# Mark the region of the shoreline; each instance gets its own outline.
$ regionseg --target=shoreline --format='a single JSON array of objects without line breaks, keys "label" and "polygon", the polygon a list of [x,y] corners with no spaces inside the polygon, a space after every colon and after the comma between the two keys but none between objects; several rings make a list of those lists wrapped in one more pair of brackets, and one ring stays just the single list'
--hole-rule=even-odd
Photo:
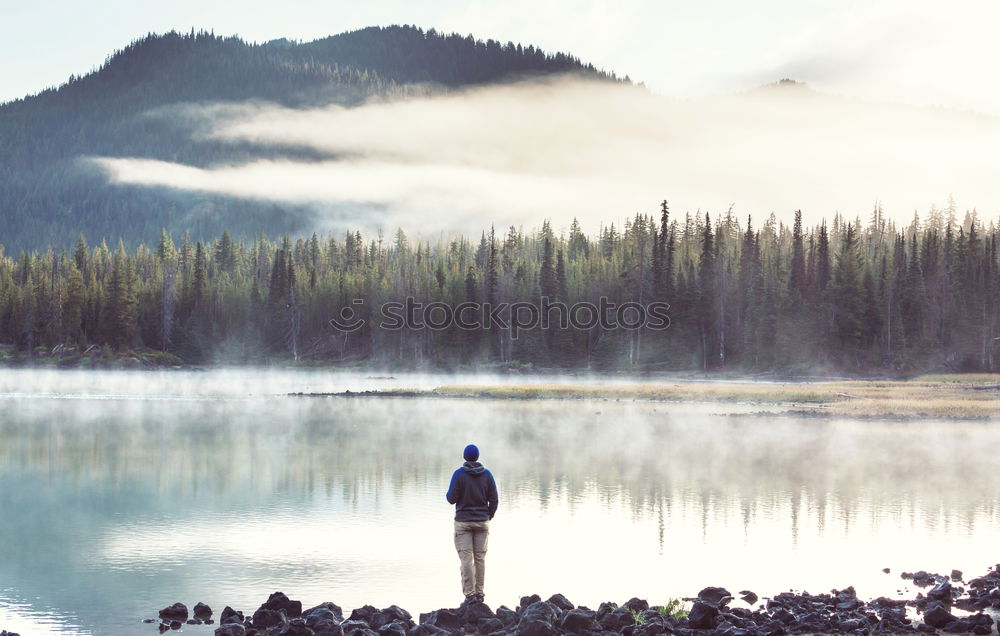
[{"label": "shoreline", "polygon": [[[381,609],[368,605],[353,610],[347,618],[340,607],[329,601],[303,611],[302,603],[276,591],[256,611],[244,613],[227,606],[220,614],[215,636],[449,636],[469,633],[484,636],[555,636],[562,633],[583,636],[636,636],[713,634],[719,636],[778,636],[786,634],[905,634],[946,632],[985,635],[994,633],[995,615],[1000,614],[1000,564],[980,576],[963,582],[963,573],[954,569],[948,576],[924,571],[899,575],[920,589],[913,598],[859,600],[853,586],[823,594],[784,592],[764,598],[747,589],[734,594],[722,587],[705,587],[694,597],[668,601],[664,606],[652,606],[644,599],[632,598],[620,605],[606,601],[596,609],[575,605],[559,593],[544,601],[538,595],[524,596],[514,609],[501,605],[494,610],[485,602],[475,601],[419,614],[418,619],[396,605]],[[199,602],[191,619],[184,604],[176,603],[159,611],[159,619],[144,618],[143,623],[158,623],[160,633],[190,625],[215,625],[211,608]]]},{"label": "shoreline", "polygon": [[1000,375],[923,376],[910,381],[872,381],[850,380],[798,383],[672,382],[666,379],[663,384],[640,384],[584,385],[580,384],[518,385],[447,385],[428,390],[406,388],[362,391],[322,392],[291,392],[289,397],[440,399],[611,401],[640,401],[675,404],[698,402],[704,403],[772,406],[777,410],[751,413],[758,416],[784,416],[824,418],[839,417],[900,421],[939,419],[963,421],[988,421],[1000,418]]}]

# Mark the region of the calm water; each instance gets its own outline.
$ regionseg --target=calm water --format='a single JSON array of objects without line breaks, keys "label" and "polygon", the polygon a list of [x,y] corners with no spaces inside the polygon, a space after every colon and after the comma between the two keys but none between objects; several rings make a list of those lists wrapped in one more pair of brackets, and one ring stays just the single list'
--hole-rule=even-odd
[{"label": "calm water", "polygon": [[[719,412],[760,410],[755,406],[673,405],[620,402],[550,402],[284,397],[284,392],[432,386],[449,383],[496,380],[423,376],[382,379],[306,372],[102,373],[0,371],[0,628],[26,634],[156,634],[140,620],[177,601],[253,611],[271,592],[281,589],[307,606],[331,599],[346,608],[397,603],[415,613],[459,602],[458,561],[451,543],[451,513],[443,494],[465,444],[474,441],[499,481],[502,505],[491,529],[486,601],[514,606],[521,594],[564,592],[574,603],[591,605],[639,596],[657,604],[713,584],[770,595],[791,588],[816,592],[854,584],[862,596],[896,595],[901,570],[963,571],[974,577],[999,560],[995,542],[1000,532],[1000,430],[994,424],[896,423],[771,419]],[[187,633],[210,634],[209,627],[184,627]]]}]

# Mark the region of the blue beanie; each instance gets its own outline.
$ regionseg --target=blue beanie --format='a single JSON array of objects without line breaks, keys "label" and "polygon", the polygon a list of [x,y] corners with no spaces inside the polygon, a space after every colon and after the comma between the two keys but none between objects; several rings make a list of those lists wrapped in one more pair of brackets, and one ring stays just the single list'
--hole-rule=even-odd
[{"label": "blue beanie", "polygon": [[479,449],[474,444],[470,444],[465,447],[463,454],[465,460],[467,461],[474,462],[478,460],[479,456]]}]

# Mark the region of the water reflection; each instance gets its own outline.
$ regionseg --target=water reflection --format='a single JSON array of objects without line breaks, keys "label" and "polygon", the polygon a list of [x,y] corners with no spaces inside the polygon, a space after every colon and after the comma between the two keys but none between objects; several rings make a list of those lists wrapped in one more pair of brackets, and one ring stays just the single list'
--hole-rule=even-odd
[{"label": "water reflection", "polygon": [[[129,375],[128,388],[87,376],[66,376],[68,400],[22,392],[25,385],[56,393],[52,376],[23,377],[0,403],[0,582],[0,628],[32,621],[26,632],[134,633],[136,621],[177,600],[251,609],[278,588],[309,604],[331,599],[345,606],[400,604],[415,613],[456,602],[458,578],[443,493],[464,444],[474,440],[483,450],[483,459],[499,478],[502,508],[493,526],[487,587],[491,602],[513,605],[521,594],[564,592],[573,602],[591,604],[638,595],[659,602],[715,583],[768,595],[790,587],[815,591],[853,584],[865,595],[893,594],[901,582],[880,569],[963,569],[974,575],[991,563],[992,540],[1000,529],[1000,483],[979,476],[996,473],[999,433],[986,424],[802,421],[713,415],[720,407],[608,402],[489,402],[462,400],[315,399],[260,395],[263,386],[249,375],[240,390],[211,373],[149,388]],[[282,390],[309,376],[294,374],[268,376],[265,385]],[[0,375],[0,389],[11,388],[10,376]]]}]

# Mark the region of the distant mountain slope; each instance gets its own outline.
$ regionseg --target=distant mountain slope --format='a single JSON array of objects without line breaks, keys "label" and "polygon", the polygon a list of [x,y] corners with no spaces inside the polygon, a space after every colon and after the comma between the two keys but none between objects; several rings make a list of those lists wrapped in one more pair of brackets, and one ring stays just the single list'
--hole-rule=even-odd
[{"label": "distant mountain slope", "polygon": [[9,249],[69,245],[81,231],[91,238],[154,239],[162,226],[174,231],[189,230],[196,236],[216,236],[225,227],[236,233],[294,231],[301,221],[301,210],[267,204],[108,185],[102,175],[76,159],[90,155],[147,157],[196,165],[243,160],[260,151],[236,144],[193,139],[168,118],[147,116],[148,112],[176,103],[263,100],[294,107],[323,103],[356,104],[370,97],[400,95],[407,84],[422,83],[455,87],[506,80],[524,75],[569,72],[616,79],[564,53],[549,55],[536,48],[423,31],[413,26],[371,27],[302,44],[280,39],[260,45],[204,33],[149,35],[110,56],[100,70],[24,99],[0,104],[0,243]]}]

